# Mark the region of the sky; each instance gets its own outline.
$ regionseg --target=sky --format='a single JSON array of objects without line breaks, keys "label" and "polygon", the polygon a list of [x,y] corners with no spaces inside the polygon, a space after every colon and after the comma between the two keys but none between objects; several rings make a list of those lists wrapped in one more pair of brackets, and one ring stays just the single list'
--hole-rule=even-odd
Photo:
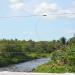
[{"label": "sky", "polygon": [[[17,39],[15,38],[23,40],[25,40],[23,39],[27,40],[31,39],[35,41],[45,41],[58,39],[64,36],[64,37],[68,38],[72,37],[75,32],[75,13],[74,15],[75,11],[75,0],[0,0],[0,39],[4,39],[2,38],[9,39]],[[45,15],[47,16],[44,16]]]}]

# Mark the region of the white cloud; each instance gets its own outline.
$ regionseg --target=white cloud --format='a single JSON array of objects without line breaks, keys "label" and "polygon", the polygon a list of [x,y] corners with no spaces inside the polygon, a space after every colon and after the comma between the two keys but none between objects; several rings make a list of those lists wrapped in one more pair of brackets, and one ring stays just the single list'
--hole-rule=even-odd
[{"label": "white cloud", "polygon": [[24,10],[25,6],[24,2],[21,0],[10,0],[10,7],[13,11],[17,11]]},{"label": "white cloud", "polygon": [[57,5],[54,3],[51,4],[44,2],[36,6],[33,12],[35,13],[33,14],[38,14],[42,15],[47,14],[54,12],[58,11],[57,10]]},{"label": "white cloud", "polygon": [[71,14],[74,13],[75,13],[75,6],[74,8],[75,5],[74,5],[75,3],[74,1],[72,5],[74,6],[72,7],[68,9],[64,9],[60,7],[62,6],[59,6],[55,3],[50,3],[44,2],[39,4],[38,4],[33,11],[34,14],[39,15],[48,15],[46,17],[50,19],[53,19],[61,17],[70,18],[75,18],[75,14]]},{"label": "white cloud", "polygon": [[65,13],[64,16],[68,18],[75,18],[75,14],[71,14],[74,13],[75,13],[75,12],[73,12],[70,8],[69,10],[65,10],[64,13]]},{"label": "white cloud", "polygon": [[75,30],[71,29],[65,29],[64,32],[66,34],[74,34],[75,32]]},{"label": "white cloud", "polygon": [[58,17],[57,15],[53,15],[51,14],[56,14],[57,13],[59,8],[57,4],[53,3],[52,3],[43,2],[43,3],[38,4],[40,5],[36,5],[33,11],[33,14],[38,15],[49,15],[44,17],[47,19],[51,19],[49,20],[53,19],[52,20]]},{"label": "white cloud", "polygon": [[39,3],[41,4],[36,4],[31,6],[27,3],[23,3],[25,2],[22,0],[10,0],[10,8],[14,11],[24,11],[24,10],[29,13],[31,13],[28,15],[32,14],[37,15],[48,15],[44,17],[50,19],[52,19],[61,18],[59,17],[71,18],[75,18],[75,14],[71,14],[74,13],[75,13],[75,0],[73,0],[71,5],[69,6],[72,6],[66,9],[63,9],[62,7],[55,3],[43,2]]}]

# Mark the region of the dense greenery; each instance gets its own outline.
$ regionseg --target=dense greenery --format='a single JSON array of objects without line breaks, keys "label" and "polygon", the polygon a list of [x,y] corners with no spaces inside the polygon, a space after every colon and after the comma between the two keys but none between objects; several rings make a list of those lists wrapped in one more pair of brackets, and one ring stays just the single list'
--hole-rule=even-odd
[{"label": "dense greenery", "polygon": [[52,72],[52,73],[56,72],[60,73],[63,72],[61,73],[66,72],[75,72],[75,37],[73,37],[68,40],[67,41],[65,37],[63,37],[58,40],[48,41],[40,41],[36,42],[31,40],[28,41],[24,40],[20,40],[14,39],[16,40],[10,39],[12,40],[5,40],[7,39],[0,40],[0,67],[6,66],[9,65],[18,63],[34,59],[45,57],[49,57],[53,60],[51,61],[46,64],[40,66],[36,69],[32,71],[37,72]]},{"label": "dense greenery", "polygon": [[[70,38],[68,41],[63,37],[60,39],[58,44],[59,44],[58,50],[57,50],[51,53],[51,59],[53,60],[48,63],[40,66],[37,69],[34,70],[34,72],[49,72],[49,73],[52,72],[52,73],[56,73],[57,72],[57,73],[64,73],[64,72],[75,72],[75,37]],[[56,44],[58,43],[56,42]],[[59,44],[60,43],[60,44]]]},{"label": "dense greenery", "polygon": [[16,40],[18,39],[12,40],[14,39],[9,40],[3,39],[4,40],[0,40],[0,67],[6,66],[12,64],[18,63],[30,60],[44,57],[49,57],[51,52],[55,51],[56,49],[57,51],[57,48],[55,44],[55,41],[49,41],[51,42],[45,41],[43,41],[35,42],[31,40],[28,41],[24,40]]}]

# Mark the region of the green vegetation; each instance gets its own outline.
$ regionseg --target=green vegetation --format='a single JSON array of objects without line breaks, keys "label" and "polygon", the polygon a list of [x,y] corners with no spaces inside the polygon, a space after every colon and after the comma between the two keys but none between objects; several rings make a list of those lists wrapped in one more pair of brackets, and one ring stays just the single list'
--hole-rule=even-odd
[{"label": "green vegetation", "polygon": [[49,59],[49,56],[52,60],[46,64],[40,66],[33,70],[35,72],[45,72],[49,73],[47,72],[52,73],[50,72],[54,73],[58,72],[56,73],[72,72],[75,72],[75,37],[73,37],[68,40],[67,41],[65,37],[63,37],[58,40],[48,41],[41,41],[35,42],[31,40],[28,41],[24,40],[16,40],[18,39],[12,40],[13,39],[9,40],[5,40],[7,39],[0,40],[0,67],[6,66],[9,65],[18,63],[28,61],[33,59],[42,58],[48,57]]},{"label": "green vegetation", "polygon": [[51,52],[53,52],[53,51],[57,49],[53,46],[55,42],[53,41],[49,42],[47,41],[43,41],[35,42],[31,40],[28,41],[24,40],[16,40],[18,39],[12,40],[14,39],[9,40],[3,39],[4,40],[0,40],[0,67],[1,67],[9,65],[18,63],[28,61],[34,59],[40,58],[49,57]]},{"label": "green vegetation", "polygon": [[38,68],[32,71],[37,72],[41,72],[54,73],[60,73],[71,72],[75,72],[75,37],[70,38],[67,42],[66,40],[64,37],[59,40],[58,41],[59,43],[56,42],[56,44],[59,44],[59,48],[57,45],[58,48],[59,49],[51,53],[51,57],[52,61],[51,61],[46,64],[42,65],[38,67],[36,67]]}]

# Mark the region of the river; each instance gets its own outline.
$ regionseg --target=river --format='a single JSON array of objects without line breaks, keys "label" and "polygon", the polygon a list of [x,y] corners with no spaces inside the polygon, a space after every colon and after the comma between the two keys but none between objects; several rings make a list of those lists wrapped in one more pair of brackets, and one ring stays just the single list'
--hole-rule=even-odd
[{"label": "river", "polygon": [[5,67],[1,68],[0,67],[0,72],[4,71],[15,72],[32,72],[32,70],[43,64],[44,64],[51,60],[50,58],[43,58],[39,59],[36,59],[29,61],[17,64]]}]

